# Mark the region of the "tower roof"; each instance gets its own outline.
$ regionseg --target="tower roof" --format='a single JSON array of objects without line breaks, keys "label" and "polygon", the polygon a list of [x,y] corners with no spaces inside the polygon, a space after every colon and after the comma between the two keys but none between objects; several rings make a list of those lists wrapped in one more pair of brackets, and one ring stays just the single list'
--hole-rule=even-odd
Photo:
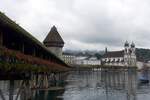
[{"label": "tower roof", "polygon": [[135,45],[132,41],[131,47],[134,48],[135,46]]},{"label": "tower roof", "polygon": [[107,47],[105,47],[105,53],[107,53]]},{"label": "tower roof", "polygon": [[129,47],[129,44],[127,40],[124,45],[125,47]]},{"label": "tower roof", "polygon": [[63,39],[62,38],[58,32],[56,27],[54,26],[53,26],[50,31],[46,37],[43,42],[46,46],[59,46],[63,47],[64,43]]}]

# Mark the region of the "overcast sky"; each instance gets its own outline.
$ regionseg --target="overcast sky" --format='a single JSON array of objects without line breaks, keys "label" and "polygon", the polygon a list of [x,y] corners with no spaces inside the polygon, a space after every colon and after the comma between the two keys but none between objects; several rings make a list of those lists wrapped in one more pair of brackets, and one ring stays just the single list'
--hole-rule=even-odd
[{"label": "overcast sky", "polygon": [[60,34],[63,38],[65,42],[65,49],[90,49],[102,50],[106,47],[108,47],[108,50],[115,50],[122,49],[125,41],[127,40],[130,42],[134,41],[136,46],[137,47],[141,47],[150,48],[150,0],[0,0],[0,11],[5,13],[9,17],[25,29],[42,42],[50,30],[50,28],[54,25],[56,26]]}]

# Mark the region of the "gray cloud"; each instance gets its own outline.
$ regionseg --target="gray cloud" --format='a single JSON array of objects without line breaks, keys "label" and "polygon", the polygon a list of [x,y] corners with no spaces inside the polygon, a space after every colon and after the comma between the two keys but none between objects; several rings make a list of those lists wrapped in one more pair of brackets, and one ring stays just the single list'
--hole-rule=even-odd
[{"label": "gray cloud", "polygon": [[12,0],[1,0],[0,6],[0,10],[10,17],[10,18],[14,20],[31,33],[41,41],[45,38],[51,27],[54,23],[58,28],[58,30],[64,39],[65,43],[65,48],[70,49],[68,48],[75,49],[104,49],[107,45],[111,49],[121,49],[123,45],[124,41],[129,40],[129,42],[134,41],[137,47],[144,47],[149,48],[150,44],[149,40],[150,28],[149,29],[150,23],[150,1],[148,0],[140,1],[142,0]]}]

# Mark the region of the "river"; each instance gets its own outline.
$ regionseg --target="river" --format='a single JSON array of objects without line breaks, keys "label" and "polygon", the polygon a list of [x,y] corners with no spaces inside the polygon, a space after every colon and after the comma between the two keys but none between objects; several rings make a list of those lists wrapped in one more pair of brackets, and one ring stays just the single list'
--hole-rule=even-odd
[{"label": "river", "polygon": [[[150,98],[150,84],[142,84],[140,83],[138,78],[140,73],[134,70],[95,70],[87,71],[89,70],[85,71],[71,71],[67,77],[67,79],[65,80],[67,83],[64,88],[66,89],[60,91],[56,91],[40,90],[32,91],[32,100],[149,100]],[[5,98],[5,100],[9,100],[8,97],[9,93],[7,92],[10,91],[9,81],[0,81],[0,90],[1,88],[0,94],[4,94],[3,95]],[[16,95],[15,93],[17,93],[19,84],[20,84],[20,81],[15,81],[14,85],[15,83],[14,89],[15,87],[14,93],[14,100],[15,100]],[[18,100],[24,100],[25,94],[24,97],[19,96]],[[0,100],[3,100],[1,97]]]}]

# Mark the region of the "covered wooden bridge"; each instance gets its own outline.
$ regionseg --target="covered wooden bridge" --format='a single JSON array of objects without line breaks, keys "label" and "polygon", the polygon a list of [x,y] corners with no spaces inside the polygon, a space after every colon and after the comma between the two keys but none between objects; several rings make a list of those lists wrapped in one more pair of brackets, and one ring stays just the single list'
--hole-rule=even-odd
[{"label": "covered wooden bridge", "polygon": [[[18,92],[15,100],[17,100],[18,97],[23,89],[27,89],[26,93],[30,93],[31,88],[48,88],[51,84],[55,86],[58,85],[57,81],[65,80],[64,79],[66,75],[66,74],[70,69],[70,67],[59,58],[52,53],[39,41],[28,32],[21,27],[5,15],[4,13],[0,12],[0,80],[10,80],[10,83],[9,100],[13,100],[14,86],[14,80],[22,80],[21,83],[20,88]],[[2,100],[6,100],[3,94],[0,89],[0,96]],[[31,94],[30,94],[28,95],[27,95],[25,100],[30,99]]]},{"label": "covered wooden bridge", "polygon": [[[9,100],[13,100],[14,88],[14,81],[17,80],[21,80],[21,82],[20,87],[15,100],[17,100],[20,93],[30,93],[31,89],[36,88],[48,88],[53,81],[55,83],[52,85],[58,85],[56,81],[64,80],[65,75],[66,77],[66,72],[70,70],[70,66],[69,66],[56,56],[52,53],[39,41],[35,38],[29,33],[9,18],[3,13],[0,12],[0,80],[10,80],[9,99]],[[6,100],[3,94],[1,88],[0,90],[0,96],[2,100]],[[31,98],[31,94],[27,94],[23,100],[27,100]],[[25,91],[25,92],[22,91],[26,90]]]},{"label": "covered wooden bridge", "polygon": [[[8,75],[13,73],[14,75],[19,73],[24,74],[28,72],[42,73],[43,72],[62,72],[67,71],[70,69],[69,66],[56,56],[52,53],[39,41],[28,32],[21,27],[9,18],[4,14],[0,12],[0,70],[1,74],[0,75],[4,77],[0,77],[2,79],[6,79],[9,77]],[[6,74],[7,72],[7,76]]]}]

